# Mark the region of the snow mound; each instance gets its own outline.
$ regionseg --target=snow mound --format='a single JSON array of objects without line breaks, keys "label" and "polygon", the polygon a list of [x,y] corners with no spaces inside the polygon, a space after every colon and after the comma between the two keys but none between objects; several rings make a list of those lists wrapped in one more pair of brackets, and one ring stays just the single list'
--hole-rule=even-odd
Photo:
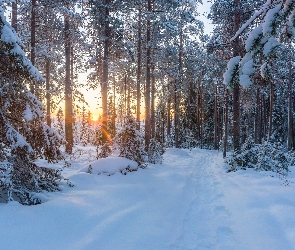
[{"label": "snow mound", "polygon": [[188,157],[192,157],[185,151],[177,148],[167,148],[163,156],[165,157],[170,156]]},{"label": "snow mound", "polygon": [[129,172],[135,171],[138,169],[138,165],[136,162],[126,158],[122,157],[118,157],[110,156],[112,157],[104,158],[100,159],[92,162],[82,169],[79,171],[82,172],[101,175],[99,174],[112,175],[116,173],[116,172],[120,172],[125,175]]}]

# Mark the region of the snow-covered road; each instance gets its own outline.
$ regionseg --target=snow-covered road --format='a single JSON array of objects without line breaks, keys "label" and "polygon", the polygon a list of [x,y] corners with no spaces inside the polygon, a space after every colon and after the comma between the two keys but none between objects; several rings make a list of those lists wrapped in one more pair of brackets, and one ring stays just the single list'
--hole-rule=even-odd
[{"label": "snow-covered road", "polygon": [[[26,207],[13,202],[7,205],[0,204],[0,249],[65,249],[136,250],[147,249],[154,250],[177,249],[181,250],[194,249],[295,249],[295,198],[294,183],[290,182],[286,187],[280,178],[273,178],[267,173],[259,173],[249,170],[226,174],[221,154],[215,151],[195,149],[191,151],[175,149],[168,149],[164,156],[164,163],[160,165],[150,165],[145,169],[140,169],[125,176],[118,173],[112,176],[87,174],[77,172],[83,166],[78,162],[65,172],[76,186],[72,188],[65,186],[62,192],[48,194],[50,200],[42,205]],[[288,180],[294,180],[293,172]]]}]

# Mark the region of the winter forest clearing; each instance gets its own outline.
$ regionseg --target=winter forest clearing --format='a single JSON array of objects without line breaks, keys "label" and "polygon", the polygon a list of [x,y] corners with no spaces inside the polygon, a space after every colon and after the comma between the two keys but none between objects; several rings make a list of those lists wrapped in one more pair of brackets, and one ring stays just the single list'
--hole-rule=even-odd
[{"label": "winter forest clearing", "polygon": [[[184,0],[0,0],[0,234],[0,248],[7,249],[223,249],[295,249],[295,211],[294,192],[295,140],[294,117],[295,108],[294,73],[295,0],[214,0],[210,1]],[[211,34],[207,29],[209,21],[213,27]]]},{"label": "winter forest clearing", "polygon": [[259,172],[251,170],[226,173],[221,152],[197,149],[190,150],[166,149],[163,164],[151,164],[146,168],[123,175],[119,173],[110,176],[106,174],[96,175],[80,172],[82,163],[87,161],[88,155],[83,156],[73,163],[72,167],[65,170],[65,176],[70,178],[75,187],[63,186],[62,191],[47,194],[49,200],[41,205],[33,206],[23,206],[16,202],[11,202],[7,205],[0,205],[1,215],[1,232],[0,237],[1,249],[107,249],[111,250],[142,249],[177,249],[181,250],[192,249],[270,249],[295,249],[295,218],[294,214],[295,200],[295,167],[285,181],[267,171]]}]

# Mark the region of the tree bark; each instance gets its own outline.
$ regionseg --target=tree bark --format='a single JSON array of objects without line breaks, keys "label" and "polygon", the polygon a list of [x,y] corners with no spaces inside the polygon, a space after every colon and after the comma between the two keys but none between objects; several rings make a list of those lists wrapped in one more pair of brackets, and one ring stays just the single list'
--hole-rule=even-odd
[{"label": "tree bark", "polygon": [[192,129],[192,123],[193,115],[191,111],[191,107],[193,103],[192,98],[192,83],[190,80],[188,88],[187,105],[187,120],[186,118],[187,128],[191,131]]},{"label": "tree bark", "polygon": [[255,133],[254,131],[255,137],[255,142],[260,144],[261,142],[261,110],[260,90],[261,89],[257,88],[256,97],[256,102],[255,123]]},{"label": "tree bark", "polygon": [[66,66],[65,87],[65,134],[67,143],[66,146],[66,151],[69,155],[70,154],[72,153],[73,141],[73,107],[72,94],[71,73],[71,50],[70,29],[70,18],[68,14],[66,14],[64,18],[65,32],[65,62]]},{"label": "tree bark", "polygon": [[127,98],[127,77],[125,72],[124,79],[124,103],[125,115],[128,115],[128,106],[127,101],[128,103]]},{"label": "tree bark", "polygon": [[180,89],[182,82],[182,77],[183,51],[183,31],[181,26],[180,30],[179,45],[179,53],[178,57],[179,61],[178,70],[178,77],[176,81],[175,100],[175,124],[175,147],[178,148],[180,147],[179,134],[180,130],[179,132],[180,121],[179,120],[180,116],[179,112],[180,112],[179,108],[180,102]]},{"label": "tree bark", "polygon": [[200,146],[201,150],[203,147],[203,90],[201,85],[200,84],[199,93],[199,132]]},{"label": "tree bark", "polygon": [[274,98],[274,88],[273,83],[270,82],[270,98],[269,103],[270,101],[269,119],[269,131],[268,138],[270,139],[272,135],[273,119],[273,114]]},{"label": "tree bark", "polygon": [[126,82],[128,86],[127,87],[127,114],[130,115],[131,115],[131,89],[130,82],[128,85],[127,80],[127,75],[126,77]]},{"label": "tree bark", "polygon": [[259,103],[260,101],[259,106],[260,110],[259,111],[259,122],[260,120],[259,125],[259,143],[262,143],[263,133],[263,95],[262,93],[260,94]]},{"label": "tree bark", "polygon": [[267,136],[267,119],[268,121],[267,116],[267,109],[266,104],[265,95],[264,93],[262,97],[263,107],[263,137],[266,138]]},{"label": "tree bark", "polygon": [[170,138],[171,134],[171,112],[170,114],[171,110],[171,102],[170,89],[169,84],[171,83],[168,83],[168,93],[169,97],[168,95],[167,110],[167,137],[169,136]]},{"label": "tree bark", "polygon": [[197,87],[197,104],[196,106],[197,120],[196,124],[197,128],[197,133],[196,140],[199,141],[200,139],[200,132],[201,134],[200,129],[201,124],[200,107],[201,104],[200,101],[201,96],[200,91],[200,84],[198,80]]},{"label": "tree bark", "polygon": [[151,84],[151,138],[155,138],[155,90],[156,92],[155,86],[155,82],[154,69],[155,69],[154,65],[152,65],[152,69]]},{"label": "tree bark", "polygon": [[[31,0],[31,41],[30,39],[31,51],[30,58],[33,65],[35,65],[35,56],[36,38],[36,0]],[[35,94],[36,88],[36,87],[33,82],[31,82],[30,89],[31,93]]]},{"label": "tree bark", "polygon": [[110,0],[105,0],[104,27],[104,44],[103,65],[103,69],[102,84],[101,88],[102,104],[102,126],[101,130],[102,134],[102,142],[105,143],[108,139],[108,130],[107,123],[108,117],[107,113],[108,85],[108,74],[109,54],[109,41],[110,37],[109,16],[109,8]]},{"label": "tree bark", "polygon": [[226,89],[225,92],[225,103],[224,120],[224,131],[223,148],[223,158],[227,157],[226,156],[227,150],[228,132],[228,101],[229,103],[228,96],[228,89]]},{"label": "tree bark", "polygon": [[116,135],[116,125],[115,127],[116,121],[116,116],[117,118],[116,111],[116,84],[117,83],[113,82],[113,104],[114,102],[113,106],[112,123],[114,124],[113,131],[113,135]]},{"label": "tree bark", "polygon": [[51,104],[50,87],[50,61],[47,57],[46,62],[46,112],[46,121],[48,126],[51,127]]},{"label": "tree bark", "polygon": [[14,0],[16,1],[12,3],[12,15],[11,24],[15,31],[17,32],[17,19],[18,5],[17,0]]},{"label": "tree bark", "polygon": [[178,95],[178,88],[177,84],[178,80],[175,80],[174,85],[174,129],[175,143],[175,147],[178,148],[179,148],[179,112]]},{"label": "tree bark", "polygon": [[142,55],[141,44],[142,20],[141,6],[139,4],[138,11],[138,32],[137,51],[137,115],[138,129],[140,129],[140,123],[141,105],[141,63]]},{"label": "tree bark", "polygon": [[[233,143],[234,151],[239,151],[240,149],[240,87],[238,82],[234,84],[233,89]],[[235,34],[238,30],[240,26],[240,15],[241,15],[239,7],[240,3],[240,0],[235,0],[234,3],[235,8],[234,19],[234,32]],[[240,55],[239,37],[237,37],[233,42],[233,56],[235,57]]]},{"label": "tree bark", "polygon": [[294,147],[293,142],[293,118],[292,95],[292,62],[291,57],[289,61],[289,65],[288,88],[288,133],[287,144],[288,150],[290,150]]},{"label": "tree bark", "polygon": [[148,0],[148,14],[147,19],[146,40],[147,47],[146,52],[146,77],[145,98],[145,147],[146,151],[148,151],[150,142],[150,134],[151,130],[150,125],[151,125],[150,120],[150,97],[151,77],[151,28],[151,24],[150,17],[152,9],[152,7],[151,0]]},{"label": "tree bark", "polygon": [[215,92],[214,105],[214,147],[216,151],[218,148],[218,88],[216,84],[215,88]]}]

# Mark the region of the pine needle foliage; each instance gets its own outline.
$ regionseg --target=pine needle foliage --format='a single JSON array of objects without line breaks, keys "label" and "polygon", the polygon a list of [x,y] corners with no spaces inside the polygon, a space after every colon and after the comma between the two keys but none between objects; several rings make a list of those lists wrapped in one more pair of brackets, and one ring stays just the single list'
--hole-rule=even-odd
[{"label": "pine needle foliage", "polygon": [[0,199],[6,201],[16,200],[23,204],[30,205],[42,203],[39,193],[43,191],[53,191],[58,190],[58,181],[62,179],[60,174],[60,170],[50,168],[40,167],[33,161],[39,157],[45,159],[49,162],[53,163],[63,158],[59,148],[63,143],[62,138],[52,129],[43,122],[43,106],[31,92],[27,88],[28,85],[44,81],[39,72],[26,57],[22,49],[23,45],[13,29],[6,21],[2,6],[0,6],[0,31],[1,35],[0,44],[0,153]]},{"label": "pine needle foliage", "polygon": [[241,169],[252,168],[258,171],[264,170],[265,171],[271,171],[276,172],[282,174],[287,174],[289,170],[289,166],[295,165],[295,153],[292,151],[288,151],[286,147],[280,142],[270,140],[264,141],[260,144],[256,144],[252,138],[248,138],[241,148],[241,152],[232,156],[227,158],[226,161],[230,167],[230,171]]},{"label": "pine needle foliage", "polygon": [[121,131],[119,131],[116,137],[116,142],[118,146],[119,154],[120,157],[124,157],[135,161],[139,164],[139,166],[144,168],[147,165],[145,165],[147,154],[144,149],[144,144],[143,146],[144,141],[142,133],[137,129],[137,123],[134,117],[130,115],[125,118],[125,122]]}]

